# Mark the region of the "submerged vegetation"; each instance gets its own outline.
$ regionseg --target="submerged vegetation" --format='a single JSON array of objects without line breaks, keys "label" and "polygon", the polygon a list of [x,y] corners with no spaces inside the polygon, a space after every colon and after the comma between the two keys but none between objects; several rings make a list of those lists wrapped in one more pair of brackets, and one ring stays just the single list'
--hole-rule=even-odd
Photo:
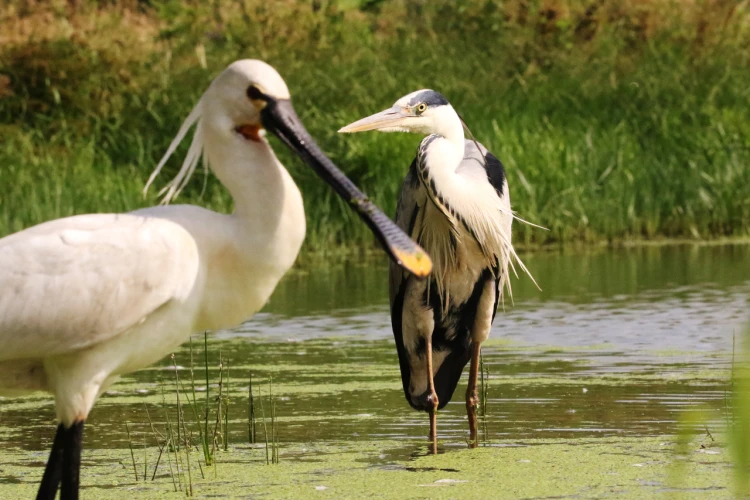
[{"label": "submerged vegetation", "polygon": [[[445,93],[478,138],[506,163],[515,209],[526,219],[550,228],[548,232],[517,223],[516,238],[531,243],[667,237],[705,238],[748,234],[750,217],[750,6],[733,0],[652,0],[510,0],[506,1],[318,0],[310,2],[238,0],[225,2],[116,0],[106,2],[9,0],[0,9],[0,235],[55,217],[91,211],[123,211],[154,203],[154,194],[144,200],[140,189],[182,121],[215,74],[234,59],[249,57],[266,59],[279,69],[291,88],[300,116],[325,150],[384,209],[394,213],[399,186],[420,138],[371,133],[349,138],[335,133],[341,125],[388,106],[398,97],[417,88],[430,87]],[[307,252],[373,244],[370,234],[316,176],[282,148],[276,148],[303,191],[308,217]],[[196,201],[218,210],[231,211],[231,200],[213,177],[197,176],[179,201]],[[180,164],[174,159],[156,185],[163,185]]]}]

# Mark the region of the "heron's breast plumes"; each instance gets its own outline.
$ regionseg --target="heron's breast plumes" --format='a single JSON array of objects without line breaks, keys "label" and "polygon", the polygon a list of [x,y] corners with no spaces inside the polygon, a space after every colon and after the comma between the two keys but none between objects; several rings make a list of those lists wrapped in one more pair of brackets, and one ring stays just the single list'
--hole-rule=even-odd
[{"label": "heron's breast plumes", "polygon": [[474,276],[486,269],[492,269],[511,294],[508,274],[517,264],[524,273],[530,274],[516,253],[511,241],[511,228],[514,215],[511,209],[507,181],[499,191],[489,182],[485,158],[486,150],[482,151],[471,141],[466,141],[463,159],[458,167],[447,164],[443,155],[437,154],[441,145],[439,137],[432,136],[424,139],[418,155],[417,172],[422,188],[427,195],[428,201],[446,222],[442,224],[423,220],[418,240],[430,255],[435,263],[433,274],[435,283],[445,300],[449,300],[451,275],[460,276],[467,274],[466,266],[471,266]]}]

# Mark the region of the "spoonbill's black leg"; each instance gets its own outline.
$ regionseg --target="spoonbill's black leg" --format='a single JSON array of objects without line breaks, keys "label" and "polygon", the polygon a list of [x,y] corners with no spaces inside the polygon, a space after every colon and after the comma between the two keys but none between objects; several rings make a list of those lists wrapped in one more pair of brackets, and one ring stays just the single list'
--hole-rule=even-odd
[{"label": "spoonbill's black leg", "polygon": [[62,422],[58,427],[55,436],[52,448],[38,491],[36,498],[38,500],[54,500],[61,480],[63,453],[65,430]]},{"label": "spoonbill's black leg", "polygon": [[477,386],[478,370],[481,344],[475,341],[472,345],[469,379],[466,395],[466,407],[469,424],[470,433],[469,444],[469,448],[476,448],[478,444],[477,435],[477,409],[478,403]]},{"label": "spoonbill's black leg", "polygon": [[84,421],[77,421],[70,428],[65,430],[65,439],[63,455],[61,494],[60,496],[61,500],[77,500],[79,492],[79,480],[83,429]]}]

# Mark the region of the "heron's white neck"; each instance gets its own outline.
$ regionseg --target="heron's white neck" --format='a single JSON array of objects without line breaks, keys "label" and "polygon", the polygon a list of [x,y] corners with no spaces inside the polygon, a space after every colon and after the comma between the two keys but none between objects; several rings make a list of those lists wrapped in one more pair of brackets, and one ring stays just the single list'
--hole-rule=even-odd
[{"label": "heron's white neck", "polygon": [[440,148],[442,154],[447,155],[443,157],[442,165],[451,165],[455,170],[463,159],[465,146],[463,125],[458,115],[450,104],[435,109],[433,116],[433,125],[430,133],[435,134],[439,136],[449,143]]}]

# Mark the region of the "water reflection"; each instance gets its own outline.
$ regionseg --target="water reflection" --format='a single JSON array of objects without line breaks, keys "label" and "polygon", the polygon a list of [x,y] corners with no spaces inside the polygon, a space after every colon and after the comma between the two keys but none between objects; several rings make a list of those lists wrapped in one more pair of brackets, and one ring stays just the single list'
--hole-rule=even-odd
[{"label": "water reflection", "polygon": [[[750,245],[629,247],[628,248],[582,252],[536,253],[522,256],[543,290],[538,290],[528,278],[513,279],[513,300],[507,300],[494,325],[492,335],[528,344],[558,346],[585,346],[608,343],[630,355],[638,355],[644,350],[731,351],[732,335],[748,317],[748,299],[750,288]],[[387,293],[387,270],[382,260],[365,263],[347,263],[288,276],[280,285],[265,310],[233,332],[221,332],[220,337],[260,335],[291,340],[354,334],[373,339],[391,338]]]},{"label": "water reflection", "polygon": [[[736,286],[747,287],[750,277],[750,244],[729,244],[725,245],[698,245],[644,246],[628,248],[543,251],[520,255],[543,290],[538,290],[527,276],[512,280],[515,306],[507,308],[524,308],[530,303],[556,301],[571,304],[584,304],[599,300],[619,300],[638,297],[647,292],[664,295],[680,295],[682,287],[700,287],[719,291]],[[332,312],[349,310],[360,311],[365,308],[387,304],[387,273],[385,260],[379,259],[338,262],[309,271],[297,271],[289,274],[281,283],[264,311],[276,315],[289,316],[328,315]]]}]

